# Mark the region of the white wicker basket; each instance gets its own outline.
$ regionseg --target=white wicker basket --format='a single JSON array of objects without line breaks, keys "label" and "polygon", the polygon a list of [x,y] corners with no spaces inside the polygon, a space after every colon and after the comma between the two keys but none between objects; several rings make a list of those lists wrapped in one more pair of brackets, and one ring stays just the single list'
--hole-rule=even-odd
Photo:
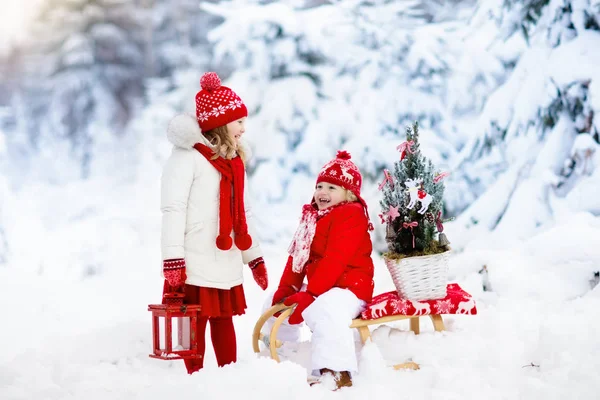
[{"label": "white wicker basket", "polygon": [[386,264],[391,275],[395,286],[400,296],[404,298],[417,301],[444,298],[446,295],[446,291],[448,271],[448,262],[450,250],[446,252],[432,255],[413,257],[408,257],[400,259],[385,259]]}]

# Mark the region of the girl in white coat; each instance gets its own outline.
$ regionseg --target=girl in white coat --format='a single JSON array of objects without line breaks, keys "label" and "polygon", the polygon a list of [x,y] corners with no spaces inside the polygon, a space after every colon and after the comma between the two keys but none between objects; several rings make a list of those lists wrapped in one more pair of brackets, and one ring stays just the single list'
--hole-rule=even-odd
[{"label": "girl in white coat", "polygon": [[246,107],[237,94],[229,88],[222,86],[216,72],[203,74],[200,82],[202,89],[196,94],[196,118],[185,115],[176,116],[169,125],[168,139],[175,146],[163,170],[161,190],[162,230],[161,243],[165,284],[164,293],[184,292],[184,304],[201,304],[201,310],[197,328],[199,353],[203,356],[196,360],[184,360],[189,375],[202,368],[205,349],[205,333],[207,322],[211,328],[211,337],[218,365],[222,366],[236,361],[236,338],[232,317],[245,313],[246,304],[243,286],[243,264],[248,264],[256,282],[264,291],[267,287],[268,279],[245,190],[245,152],[239,141],[245,131]]}]

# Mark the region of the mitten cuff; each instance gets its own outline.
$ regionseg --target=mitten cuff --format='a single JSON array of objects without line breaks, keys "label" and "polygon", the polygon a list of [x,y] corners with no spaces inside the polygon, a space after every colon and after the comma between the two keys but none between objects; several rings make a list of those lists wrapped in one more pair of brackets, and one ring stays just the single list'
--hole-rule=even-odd
[{"label": "mitten cuff", "polygon": [[249,262],[248,265],[251,268],[249,269],[253,269],[257,267],[260,263],[264,263],[264,261],[263,257],[259,257]]},{"label": "mitten cuff", "polygon": [[163,269],[166,270],[172,270],[176,269],[185,268],[185,260],[183,259],[173,259],[169,260],[164,260],[163,263]]}]

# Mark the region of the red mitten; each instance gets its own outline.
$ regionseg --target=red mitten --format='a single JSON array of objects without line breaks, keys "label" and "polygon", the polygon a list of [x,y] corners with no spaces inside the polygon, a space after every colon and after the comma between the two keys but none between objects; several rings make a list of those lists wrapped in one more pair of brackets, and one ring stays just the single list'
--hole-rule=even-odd
[{"label": "red mitten", "polygon": [[186,270],[186,265],[184,259],[172,259],[168,260],[163,260],[163,274],[166,280],[171,287],[175,290],[184,285],[187,278],[185,270]]},{"label": "red mitten", "polygon": [[272,305],[276,305],[274,304],[280,303],[286,298],[294,294],[298,291],[293,288],[294,287],[287,286],[280,286],[275,292],[273,296]]},{"label": "red mitten", "polygon": [[263,259],[264,258],[260,257],[253,260],[248,264],[252,272],[253,277],[255,281],[262,290],[266,290],[268,286],[268,277],[266,267]]},{"label": "red mitten", "polygon": [[284,302],[285,306],[290,306],[295,303],[297,304],[294,310],[290,316],[288,320],[289,324],[298,324],[303,322],[302,312],[315,301],[315,297],[307,292],[299,292],[286,298]]}]

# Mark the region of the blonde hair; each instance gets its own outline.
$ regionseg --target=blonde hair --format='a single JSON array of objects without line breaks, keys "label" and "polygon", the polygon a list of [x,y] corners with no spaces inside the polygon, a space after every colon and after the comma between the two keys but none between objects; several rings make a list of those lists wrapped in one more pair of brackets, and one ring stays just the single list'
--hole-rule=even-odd
[{"label": "blonde hair", "polygon": [[357,202],[358,200],[357,196],[351,191],[347,189],[345,189],[346,191],[346,201],[353,202]]},{"label": "blonde hair", "polygon": [[211,159],[213,160],[221,156],[227,159],[232,159],[238,154],[245,164],[246,156],[242,146],[236,146],[235,141],[230,137],[226,124],[208,131],[203,134],[218,151]]}]

